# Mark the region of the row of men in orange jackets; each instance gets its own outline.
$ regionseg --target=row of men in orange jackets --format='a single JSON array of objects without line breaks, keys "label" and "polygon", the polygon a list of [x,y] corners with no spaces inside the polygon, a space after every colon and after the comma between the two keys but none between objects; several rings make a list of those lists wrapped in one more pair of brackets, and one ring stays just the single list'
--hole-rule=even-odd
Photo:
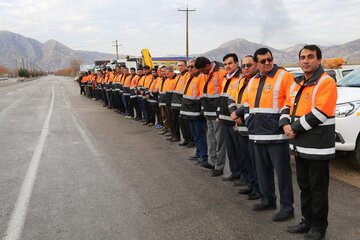
[{"label": "row of men in orange jackets", "polygon": [[[299,62],[305,74],[295,79],[291,73],[276,65],[271,51],[266,48],[260,48],[252,55],[245,56],[241,61],[241,67],[236,54],[227,54],[223,59],[223,63],[213,62],[202,56],[187,62],[179,61],[178,66],[180,73],[176,75],[172,67],[162,67],[155,69],[144,68],[144,72],[136,75],[135,72],[129,74],[131,80],[137,76],[138,80],[135,85],[130,85],[129,98],[137,98],[145,125],[154,125],[155,119],[153,113],[157,113],[158,125],[165,124],[160,134],[169,133],[171,143],[181,139],[177,132],[177,126],[183,123],[185,131],[181,128],[184,139],[188,128],[196,147],[196,153],[188,158],[203,167],[212,169],[211,176],[219,176],[223,174],[226,156],[228,156],[231,175],[223,178],[224,181],[233,181],[235,186],[242,186],[238,193],[247,194],[249,200],[261,199],[253,207],[253,211],[264,211],[278,208],[275,193],[274,171],[277,175],[280,198],[280,208],[272,217],[273,221],[285,221],[294,218],[292,177],[289,153],[289,139],[291,149],[295,154],[299,186],[301,190],[302,220],[299,224],[288,228],[289,233],[305,233],[305,239],[323,239],[327,228],[328,200],[328,161],[335,156],[335,141],[333,137],[335,129],[334,113],[337,95],[335,81],[321,68],[321,51],[316,45],[308,45],[299,51]],[[101,88],[106,93],[110,91],[106,84],[113,84],[108,79]],[[106,94],[107,100],[111,107],[111,96]],[[110,69],[103,76],[114,74]],[[126,94],[124,81],[122,94]],[[128,77],[126,68],[122,74]]]}]

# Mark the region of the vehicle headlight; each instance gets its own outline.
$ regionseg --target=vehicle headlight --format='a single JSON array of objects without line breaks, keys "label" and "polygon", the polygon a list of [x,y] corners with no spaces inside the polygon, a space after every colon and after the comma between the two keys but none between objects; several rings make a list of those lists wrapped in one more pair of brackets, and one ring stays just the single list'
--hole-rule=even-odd
[{"label": "vehicle headlight", "polygon": [[344,103],[340,104],[337,104],[336,107],[335,117],[340,117],[338,118],[345,117],[346,117],[354,113],[360,106],[360,101],[355,101],[353,102]]}]

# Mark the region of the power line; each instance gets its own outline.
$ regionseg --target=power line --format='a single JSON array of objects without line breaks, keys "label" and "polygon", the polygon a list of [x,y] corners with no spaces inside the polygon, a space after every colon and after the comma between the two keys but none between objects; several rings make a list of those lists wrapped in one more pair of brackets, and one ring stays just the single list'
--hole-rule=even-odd
[{"label": "power line", "polygon": [[187,9],[178,9],[178,11],[185,12],[186,12],[186,57],[189,57],[189,48],[188,33],[188,18],[189,12],[194,12],[197,10],[195,9],[188,9],[188,4],[186,8]]}]

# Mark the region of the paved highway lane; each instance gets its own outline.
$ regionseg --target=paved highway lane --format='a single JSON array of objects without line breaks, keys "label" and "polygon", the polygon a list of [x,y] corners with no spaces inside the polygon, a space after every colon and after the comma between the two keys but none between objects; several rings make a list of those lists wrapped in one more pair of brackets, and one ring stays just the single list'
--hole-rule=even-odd
[{"label": "paved highway lane", "polygon": [[[49,76],[27,83],[16,83],[0,87],[0,176],[0,230],[3,238],[14,236],[20,239],[200,239],[301,239],[301,236],[294,236],[285,232],[286,226],[298,222],[300,218],[299,201],[299,191],[294,178],[296,219],[283,223],[275,223],[271,221],[272,212],[252,212],[251,207],[254,203],[237,194],[236,188],[218,178],[212,178],[208,170],[201,169],[185,158],[193,152],[168,142],[163,137],[158,135],[154,129],[124,118],[110,110],[101,107],[101,103],[93,101],[79,95],[78,85],[68,78]],[[357,239],[360,234],[360,189],[332,179],[330,189],[330,222],[327,239]],[[25,199],[27,193],[29,201],[19,205],[19,199]],[[38,168],[31,167],[38,155]],[[45,121],[50,113],[48,128]],[[31,170],[33,178],[29,177],[29,165]],[[24,180],[27,187],[24,191]],[[16,216],[17,209],[21,209]]]}]

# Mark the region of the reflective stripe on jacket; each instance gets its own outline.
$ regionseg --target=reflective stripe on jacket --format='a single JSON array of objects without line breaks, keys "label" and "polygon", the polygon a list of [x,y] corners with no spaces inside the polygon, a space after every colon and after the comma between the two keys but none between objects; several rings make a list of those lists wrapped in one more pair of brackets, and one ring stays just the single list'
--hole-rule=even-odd
[{"label": "reflective stripe on jacket", "polygon": [[235,125],[233,120],[232,120],[230,116],[230,112],[228,106],[228,100],[230,96],[230,95],[239,84],[241,71],[240,72],[240,68],[238,68],[232,78],[228,79],[226,78],[223,82],[222,88],[222,92],[220,96],[220,101],[219,106],[220,108],[218,113],[218,117],[223,124],[225,124],[233,126]]},{"label": "reflective stripe on jacket", "polygon": [[222,83],[226,74],[226,72],[224,69],[220,68],[220,63],[216,62],[214,62],[215,65],[213,71],[206,75],[207,77],[204,87],[203,92],[202,99],[201,97],[202,104],[204,111],[204,116],[206,116],[206,118],[212,119],[216,119],[217,117],[217,111],[219,107],[220,101],[220,95],[222,91]]},{"label": "reflective stripe on jacket", "polygon": [[245,123],[248,128],[249,135],[249,139],[257,143],[267,143],[286,142],[288,141],[278,123],[280,116],[280,112],[285,103],[286,97],[286,93],[288,86],[293,79],[293,75],[285,70],[274,65],[274,68],[265,76],[258,74],[250,80],[244,94],[244,103],[245,109],[244,113]]},{"label": "reflective stripe on jacket", "polygon": [[303,158],[320,160],[321,159],[331,159],[335,157],[335,114],[337,95],[337,90],[335,81],[320,67],[307,82],[303,76],[299,76],[293,81],[288,90],[288,97],[286,102],[286,106],[282,109],[282,114],[279,123],[280,127],[286,124],[291,124],[292,129],[296,135],[295,138],[290,140],[290,149],[296,152]]},{"label": "reflective stripe on jacket", "polygon": [[198,120],[203,119],[203,115],[201,111],[201,101],[202,89],[204,88],[205,80],[205,75],[199,72],[185,81],[185,85],[180,111],[181,118],[193,120]]}]

